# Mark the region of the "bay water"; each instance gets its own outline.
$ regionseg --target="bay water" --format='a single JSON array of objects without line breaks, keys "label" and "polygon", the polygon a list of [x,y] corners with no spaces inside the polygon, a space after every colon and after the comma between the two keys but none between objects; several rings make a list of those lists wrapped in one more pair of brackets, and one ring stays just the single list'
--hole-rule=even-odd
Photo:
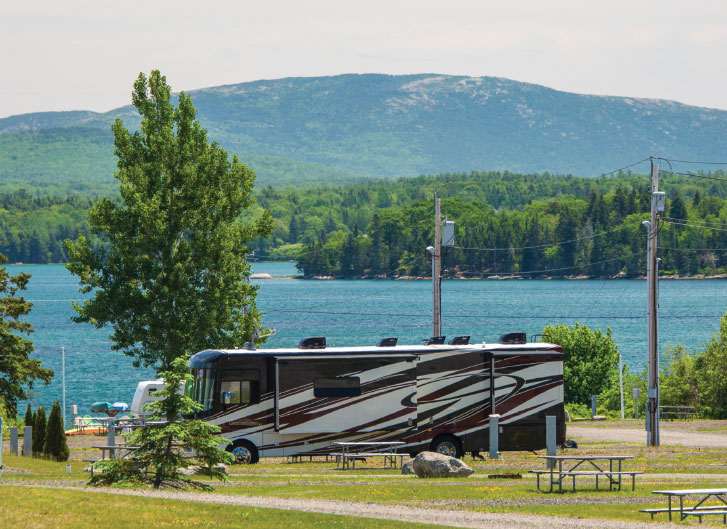
[{"label": "bay water", "polygon": [[[500,334],[513,331],[526,332],[529,338],[540,333],[547,324],[571,325],[577,321],[594,329],[611,330],[626,363],[632,372],[641,372],[647,361],[646,281],[635,280],[444,280],[442,286],[442,329],[447,336],[470,335],[473,342],[495,342]],[[256,302],[263,313],[263,325],[276,331],[264,347],[293,347],[305,336],[325,336],[329,346],[374,345],[383,337],[398,336],[400,344],[416,344],[432,335],[432,283],[424,280],[305,280],[291,277],[297,274],[294,263],[253,263],[253,274],[271,274],[274,279],[252,279],[259,288]],[[36,384],[28,398],[34,408],[42,404],[47,409],[62,396],[62,348],[65,348],[66,405],[77,404],[81,414],[88,414],[93,401],[130,402],[137,382],[157,377],[153,369],[134,369],[131,358],[111,349],[110,330],[72,322],[72,301],[83,301],[77,281],[62,265],[11,265],[6,267],[12,275],[23,271],[32,275],[25,297],[34,304],[27,318],[36,330],[30,337],[36,346],[33,356],[56,373],[50,385]],[[727,308],[727,280],[661,280],[660,284],[659,343],[662,357],[667,347],[682,343],[690,350],[698,349],[710,340]],[[19,413],[24,414],[26,402],[19,403]]]}]

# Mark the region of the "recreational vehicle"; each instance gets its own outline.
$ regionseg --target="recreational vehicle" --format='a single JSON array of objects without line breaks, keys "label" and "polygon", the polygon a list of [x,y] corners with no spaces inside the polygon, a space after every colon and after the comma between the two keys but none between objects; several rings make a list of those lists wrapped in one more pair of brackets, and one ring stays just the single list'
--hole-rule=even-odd
[{"label": "recreational vehicle", "polygon": [[[130,409],[129,410],[132,416],[138,418],[148,417],[153,412],[147,408],[147,404],[161,400],[160,392],[165,388],[164,379],[160,378],[155,380],[140,381],[137,385]],[[184,383],[180,384],[178,394],[184,394]]]},{"label": "recreational vehicle", "polygon": [[427,449],[460,457],[466,452],[488,451],[490,415],[499,414],[499,450],[534,450],[546,447],[545,418],[550,415],[557,417],[557,442],[563,445],[565,438],[563,395],[563,358],[561,346],[545,343],[527,343],[523,333],[510,333],[494,344],[469,344],[469,337],[462,336],[445,343],[444,337],[431,338],[422,345],[397,345],[396,337],[384,339],[375,347],[326,347],[325,337],[303,338],[297,348],[245,350],[205,350],[190,358],[189,367],[193,380],[187,384],[186,393],[202,406],[195,416],[220,427],[238,462],[255,463],[259,458],[327,453],[337,441],[403,441],[402,452],[414,454]]}]

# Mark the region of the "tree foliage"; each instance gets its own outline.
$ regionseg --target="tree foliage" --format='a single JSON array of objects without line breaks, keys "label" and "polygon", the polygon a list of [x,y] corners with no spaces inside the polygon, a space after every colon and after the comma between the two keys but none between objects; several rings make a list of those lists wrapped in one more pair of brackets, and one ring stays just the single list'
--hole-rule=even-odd
[{"label": "tree foliage", "polygon": [[[34,348],[32,342],[22,336],[34,332],[31,324],[23,319],[30,311],[33,305],[21,296],[17,296],[18,291],[26,290],[30,275],[23,272],[11,277],[4,266],[0,268],[0,399],[9,415],[14,418],[17,414],[17,401],[26,398],[24,386],[31,389],[36,379],[49,383],[53,375],[53,371],[42,368],[40,360],[29,358]],[[6,262],[6,257],[0,253],[0,265]]]},{"label": "tree foliage", "polygon": [[565,391],[564,398],[566,403],[571,403],[588,405],[592,395],[597,395],[610,386],[615,376],[618,381],[618,349],[611,335],[611,330],[607,328],[606,335],[600,330],[594,332],[588,327],[577,322],[571,328],[561,324],[547,326],[543,331],[543,339],[561,346],[563,350],[564,360],[563,372]]},{"label": "tree foliage", "polygon": [[94,474],[90,484],[105,485],[120,482],[148,483],[155,488],[165,487],[182,488],[189,486],[208,489],[208,485],[191,480],[179,472],[180,468],[197,464],[198,470],[217,479],[226,480],[226,474],[218,463],[233,463],[232,454],[218,447],[225,440],[218,436],[221,428],[197,419],[184,419],[202,406],[177,390],[181,384],[191,379],[191,375],[187,372],[187,356],[173,360],[170,370],[162,373],[166,387],[158,393],[161,399],[146,406],[153,411],[150,418],[157,421],[166,421],[162,424],[150,424],[125,435],[126,444],[139,447],[128,458],[105,461],[99,465],[103,474]]},{"label": "tree foliage", "polygon": [[28,403],[26,408],[26,412],[24,418],[24,426],[31,426],[31,428],[34,424],[34,415],[32,411],[32,408],[30,403]]},{"label": "tree foliage", "polygon": [[149,78],[141,73],[134,85],[132,101],[142,118],[139,132],[132,133],[117,119],[112,128],[119,171],[115,175],[120,185],[121,204],[102,198],[89,212],[90,230],[103,244],[95,248],[85,236],[67,244],[70,271],[79,277],[83,292],[94,295],[76,308],[75,321],[92,323],[98,327],[111,325],[113,347],[134,358],[135,365],[155,366],[166,370],[178,356],[210,347],[234,347],[252,339],[255,322],[260,316],[254,304],[256,289],[244,280],[249,274],[246,242],[269,233],[273,221],[264,210],[254,222],[244,224],[239,218],[254,203],[251,195],[255,174],[235,157],[229,162],[227,153],[214,142],[209,143],[206,132],[195,119],[196,112],[190,97],[182,92],[175,108],[171,102],[171,89],[159,71],[153,71]]},{"label": "tree foliage", "polygon": [[52,407],[48,420],[43,449],[44,456],[59,462],[68,460],[70,453],[66,440],[61,407],[59,401],[55,401]]},{"label": "tree foliage", "polygon": [[704,415],[711,418],[722,419],[727,419],[727,379],[725,375],[727,371],[727,313],[721,318],[719,331],[715,334],[702,353],[696,356],[694,360],[694,384],[699,390],[699,399]]},{"label": "tree foliage", "polygon": [[33,431],[32,436],[32,454],[37,457],[42,455],[45,443],[47,420],[45,409],[42,406],[37,409],[34,415]]}]

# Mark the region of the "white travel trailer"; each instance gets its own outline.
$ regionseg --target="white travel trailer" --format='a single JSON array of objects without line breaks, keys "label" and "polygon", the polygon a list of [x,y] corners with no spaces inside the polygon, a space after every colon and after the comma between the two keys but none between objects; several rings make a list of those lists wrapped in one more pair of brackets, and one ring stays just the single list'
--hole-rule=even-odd
[{"label": "white travel trailer", "polygon": [[460,457],[466,452],[480,452],[489,449],[489,415],[500,414],[499,450],[533,450],[545,448],[545,419],[549,414],[557,417],[557,443],[565,443],[563,395],[563,358],[561,346],[545,343],[527,343],[523,332],[503,335],[497,344],[469,344],[469,337],[458,337],[445,344],[443,336],[430,339],[423,345],[396,345],[396,338],[383,339],[376,347],[325,347],[325,337],[303,339],[297,348],[248,350],[205,350],[193,356],[188,365],[194,381],[187,384],[186,393],[203,407],[194,416],[221,427],[223,436],[232,441],[231,450],[239,462],[255,463],[259,457],[322,454],[335,450],[331,444],[338,441],[403,441],[403,451],[413,454],[428,449]]},{"label": "white travel trailer", "polygon": [[132,402],[130,409],[131,414],[135,417],[145,417],[151,414],[151,411],[145,409],[145,405],[151,402],[160,400],[159,392],[165,388],[164,380],[161,378],[154,380],[142,381],[138,383]]},{"label": "white travel trailer", "polygon": [[[146,404],[160,400],[159,392],[165,388],[164,379],[160,378],[155,380],[141,381],[137,385],[130,409],[129,410],[133,417],[148,417],[153,412],[145,408]],[[185,385],[181,382],[178,393],[183,394]]]}]

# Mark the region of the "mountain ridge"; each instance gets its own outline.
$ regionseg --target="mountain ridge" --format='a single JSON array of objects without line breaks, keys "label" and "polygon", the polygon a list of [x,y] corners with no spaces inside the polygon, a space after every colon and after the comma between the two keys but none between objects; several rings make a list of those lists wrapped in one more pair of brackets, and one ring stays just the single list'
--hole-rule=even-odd
[{"label": "mountain ridge", "polygon": [[[292,77],[233,84],[190,90],[202,127],[229,152],[257,156],[254,168],[262,184],[315,182],[318,168],[328,168],[326,179],[333,183],[363,177],[391,177],[475,170],[508,170],[518,172],[545,172],[594,176],[649,155],[685,159],[721,159],[727,147],[727,111],[694,106],[662,99],[577,94],[499,77],[477,77],[430,74],[391,75],[379,74],[345,74],[325,77]],[[108,139],[108,126],[119,116],[130,129],[139,125],[132,106],[122,106],[107,112],[77,111],[23,114],[0,119],[0,148],[15,134],[14,143],[28,148],[15,150],[11,156],[32,158],[41,136],[31,134],[46,129],[76,129],[75,140],[64,146],[60,132],[53,138],[60,143],[53,151],[76,148],[85,153],[78,176],[87,179],[94,170],[108,175],[113,156],[112,145],[103,156],[78,144],[78,128],[106,131],[98,135]],[[44,167],[43,174],[53,173],[53,160],[38,155],[30,166]],[[0,177],[10,175],[8,156],[0,155]],[[299,168],[292,172],[282,166]]]}]

